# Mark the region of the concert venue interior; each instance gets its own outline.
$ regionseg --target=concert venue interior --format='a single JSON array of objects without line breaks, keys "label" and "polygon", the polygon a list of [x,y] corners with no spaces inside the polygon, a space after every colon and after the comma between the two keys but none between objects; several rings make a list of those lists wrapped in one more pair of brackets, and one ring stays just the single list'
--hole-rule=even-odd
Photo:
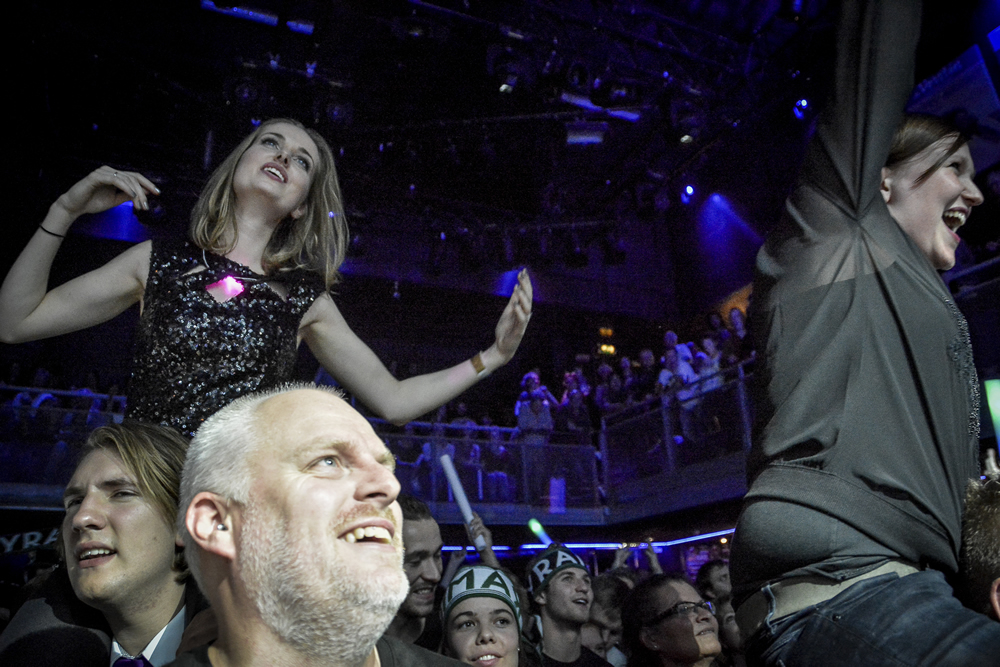
[{"label": "concert venue interior", "polygon": [[[472,505],[490,526],[501,558],[525,556],[546,538],[528,528],[533,518],[556,540],[579,545],[592,563],[605,568],[618,544],[653,541],[664,560],[692,572],[707,559],[724,556],[746,486],[745,459],[753,427],[754,354],[743,347],[722,365],[716,383],[693,399],[671,392],[632,396],[607,408],[594,404],[602,362],[621,374],[623,358],[638,373],[642,350],[649,349],[658,372],[668,329],[700,351],[713,312],[730,338],[733,309],[747,310],[756,252],[782,209],[828,85],[832,46],[830,6],[823,0],[594,0],[466,0],[113,2],[23,2],[7,8],[7,215],[1,261],[6,272],[57,195],[100,164],[143,172],[163,190],[151,211],[136,214],[129,204],[76,223],[55,261],[53,285],[102,264],[138,240],[184,236],[190,210],[210,171],[262,119],[289,116],[317,129],[334,149],[352,239],[334,298],[350,325],[399,378],[458,363],[486,346],[520,267],[528,267],[534,286],[534,316],[515,359],[447,407],[403,428],[374,422],[397,458],[403,488],[430,501],[451,549],[465,546],[461,516],[434,453],[450,451]],[[60,520],[62,490],[87,430],[121,413],[138,307],[101,326],[45,341],[0,347],[0,401],[0,578],[10,586],[32,567],[55,559],[53,533]],[[996,448],[995,422],[1000,416],[1000,189],[1000,3],[973,11],[934,1],[918,55],[913,109],[952,116],[976,133],[972,148],[985,201],[964,229],[957,267],[943,275],[970,325],[983,394],[982,449]],[[540,441],[529,441],[514,412],[524,375],[534,369],[556,397],[563,396],[564,373],[579,368],[589,388],[585,424],[561,422]],[[327,380],[303,345],[296,374],[302,380]],[[506,450],[504,468],[491,462],[498,446]]]}]

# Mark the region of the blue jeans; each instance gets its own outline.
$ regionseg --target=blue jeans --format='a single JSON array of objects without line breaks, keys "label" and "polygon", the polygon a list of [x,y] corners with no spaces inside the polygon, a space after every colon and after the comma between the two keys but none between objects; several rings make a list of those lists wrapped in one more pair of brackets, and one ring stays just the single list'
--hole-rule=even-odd
[{"label": "blue jeans", "polygon": [[900,578],[894,573],[859,582],[828,601],[773,622],[769,619],[747,645],[747,664],[779,667],[818,666],[871,667],[928,665],[936,667],[1000,665],[1000,623],[962,606],[940,572],[926,570]]}]

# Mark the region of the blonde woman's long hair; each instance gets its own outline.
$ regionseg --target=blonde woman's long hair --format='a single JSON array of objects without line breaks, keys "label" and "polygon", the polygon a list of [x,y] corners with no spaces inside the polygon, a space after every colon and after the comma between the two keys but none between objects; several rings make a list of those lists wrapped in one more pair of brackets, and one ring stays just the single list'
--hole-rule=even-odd
[{"label": "blonde woman's long hair", "polygon": [[264,252],[262,265],[268,275],[300,269],[321,275],[328,290],[339,280],[338,270],[345,257],[349,236],[340,188],[332,153],[325,139],[317,132],[292,119],[277,118],[265,121],[241,142],[212,173],[192,211],[189,233],[193,243],[204,250],[223,256],[235,247],[238,233],[235,216],[236,200],[233,183],[237,165],[244,154],[268,128],[278,123],[287,123],[304,130],[315,143],[319,153],[311,178],[305,212],[297,219],[288,216],[275,230]]}]

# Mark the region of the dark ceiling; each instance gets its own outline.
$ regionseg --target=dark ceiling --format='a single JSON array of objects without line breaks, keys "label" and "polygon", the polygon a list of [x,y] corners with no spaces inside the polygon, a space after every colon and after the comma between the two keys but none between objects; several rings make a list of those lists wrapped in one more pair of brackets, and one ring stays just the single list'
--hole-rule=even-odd
[{"label": "dark ceiling", "polygon": [[[484,275],[522,264],[532,265],[551,301],[654,318],[689,314],[749,279],[749,259],[791,184],[831,49],[829,3],[817,0],[545,1],[470,0],[341,2],[248,0],[241,4],[189,2],[30,3],[16,7],[8,66],[30,129],[13,140],[23,155],[14,182],[38,196],[21,207],[28,216],[97,163],[141,169],[163,188],[160,225],[180,229],[207,173],[256,119],[289,115],[319,129],[335,149],[353,231],[356,272],[441,286],[495,288]],[[694,216],[680,202],[681,187],[696,182],[700,192],[724,191],[749,229],[750,245],[736,253],[737,274],[708,290],[686,254]],[[918,76],[931,73],[983,35],[973,34],[974,6],[956,12],[951,2],[931,4]],[[801,120],[792,116],[793,103],[803,97],[813,102]]]},{"label": "dark ceiling", "polygon": [[[34,10],[31,63],[44,74],[45,112],[60,144],[88,160],[94,151],[137,162],[202,164],[207,131],[213,130],[215,146],[226,146],[247,131],[250,119],[288,114],[318,128],[341,153],[341,169],[359,210],[402,196],[413,184],[416,196],[442,207],[483,209],[506,221],[539,222],[540,216],[578,222],[616,214],[622,193],[641,184],[661,184],[694,165],[696,156],[738,123],[764,114],[769,106],[808,92],[795,63],[808,51],[823,3],[807,3],[801,12],[782,11],[778,2],[385,2],[254,2],[258,23],[238,8],[194,2],[42,5]],[[567,130],[583,122],[605,135],[600,150],[567,145]],[[202,175],[186,172],[196,189]]]}]

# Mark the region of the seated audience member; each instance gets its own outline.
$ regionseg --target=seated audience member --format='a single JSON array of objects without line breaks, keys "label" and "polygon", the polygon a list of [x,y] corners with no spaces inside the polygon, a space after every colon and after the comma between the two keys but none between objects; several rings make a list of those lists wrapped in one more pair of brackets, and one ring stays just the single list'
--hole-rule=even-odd
[{"label": "seated audience member", "polygon": [[960,586],[960,597],[966,606],[989,616],[995,620],[1000,620],[1000,476],[988,476],[985,481],[975,480],[970,481],[966,493],[963,521],[963,542],[961,551]]},{"label": "seated audience member", "polygon": [[393,473],[393,457],[367,421],[334,392],[301,385],[243,396],[205,421],[192,441],[182,479],[180,526],[192,574],[212,604],[219,628],[216,642],[179,656],[173,665],[334,665],[346,667],[455,664],[444,657],[382,635],[410,590],[402,561],[401,513],[396,498],[400,487]]},{"label": "seated audience member", "polygon": [[593,600],[588,621],[583,627],[581,633],[582,644],[616,667],[624,667],[627,658],[618,647],[622,637],[622,608],[631,588],[613,573],[606,572],[592,580]]},{"label": "seated audience member", "polygon": [[695,586],[705,600],[714,601],[731,596],[732,590],[728,565],[725,560],[717,559],[706,561],[699,569],[695,581]]},{"label": "seated audience member", "polygon": [[442,553],[443,542],[439,526],[433,517],[428,506],[422,500],[407,494],[400,494],[398,500],[403,516],[402,532],[404,553],[403,567],[409,584],[409,592],[385,633],[387,635],[408,643],[417,643],[428,648],[438,646],[441,632],[427,633],[436,635],[429,643],[418,642],[435,610],[436,593],[443,574]]},{"label": "seated audience member", "polygon": [[624,642],[629,656],[628,667],[709,667],[722,650],[712,604],[705,601],[687,581],[679,576],[656,574],[637,585],[630,595],[624,607]]},{"label": "seated audience member", "polygon": [[444,624],[444,653],[466,664],[496,667],[526,667],[529,663],[530,651],[521,651],[522,607],[517,585],[504,571],[484,565],[460,567],[448,586],[442,604],[442,616]]},{"label": "seated audience member", "polygon": [[527,573],[530,593],[541,620],[541,635],[540,650],[543,667],[560,667],[567,664],[576,667],[598,667],[607,666],[607,662],[582,645],[581,632],[583,625],[588,622],[593,597],[589,572],[581,559],[562,545],[552,545],[529,562]]},{"label": "seated audience member", "polygon": [[187,570],[175,531],[178,491],[187,441],[171,428],[128,422],[95,429],[84,445],[81,459],[64,493],[65,514],[59,546],[66,567],[53,573],[41,587],[39,597],[27,601],[0,638],[0,665],[135,665],[160,667],[173,660],[187,621],[205,604],[193,585],[186,586]]}]

